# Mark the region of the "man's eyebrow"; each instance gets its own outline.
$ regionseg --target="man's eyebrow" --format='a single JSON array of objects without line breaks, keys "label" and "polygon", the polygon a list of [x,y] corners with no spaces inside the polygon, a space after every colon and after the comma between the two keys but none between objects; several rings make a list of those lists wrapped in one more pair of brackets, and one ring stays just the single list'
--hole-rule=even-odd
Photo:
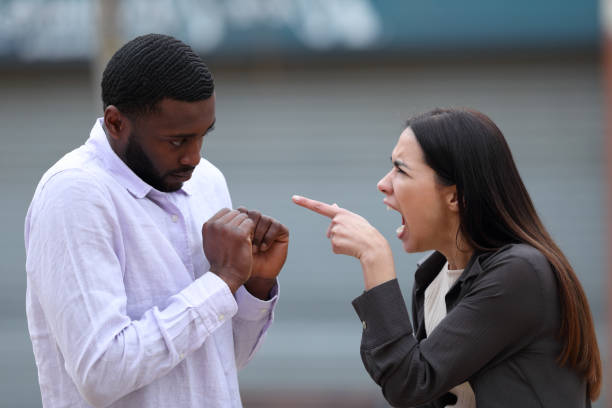
[{"label": "man's eyebrow", "polygon": [[[188,134],[173,134],[168,136],[168,137],[175,138],[189,138],[198,136],[199,135],[194,133],[190,133]],[[216,124],[216,118],[206,131],[205,134],[209,133],[210,131],[214,130],[215,122]]]},{"label": "man's eyebrow", "polygon": [[173,138],[188,138],[195,137],[198,135],[194,133],[190,133],[192,134],[176,134],[168,135],[168,137]]}]

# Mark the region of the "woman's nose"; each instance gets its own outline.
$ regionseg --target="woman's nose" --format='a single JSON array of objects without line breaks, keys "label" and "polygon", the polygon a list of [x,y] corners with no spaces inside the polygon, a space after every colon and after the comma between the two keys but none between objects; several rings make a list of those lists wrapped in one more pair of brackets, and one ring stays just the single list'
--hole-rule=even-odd
[{"label": "woman's nose", "polygon": [[379,191],[380,191],[384,194],[389,195],[393,192],[390,180],[391,171],[390,171],[377,183],[377,187]]}]

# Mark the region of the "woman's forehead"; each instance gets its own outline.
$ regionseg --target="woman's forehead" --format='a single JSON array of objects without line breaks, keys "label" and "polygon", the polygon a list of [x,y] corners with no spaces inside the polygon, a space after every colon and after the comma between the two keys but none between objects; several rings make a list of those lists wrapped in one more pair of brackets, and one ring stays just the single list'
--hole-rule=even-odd
[{"label": "woman's forehead", "polygon": [[422,152],[420,147],[412,130],[408,127],[402,132],[394,149],[392,153],[392,159],[398,159],[402,158],[408,160],[408,159],[415,160],[422,158]]}]

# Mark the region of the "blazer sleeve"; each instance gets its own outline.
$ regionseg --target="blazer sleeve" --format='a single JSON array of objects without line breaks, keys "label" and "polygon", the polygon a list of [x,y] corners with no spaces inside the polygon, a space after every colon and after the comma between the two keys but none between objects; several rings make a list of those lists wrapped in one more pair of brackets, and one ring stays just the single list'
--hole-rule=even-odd
[{"label": "blazer sleeve", "polygon": [[443,395],[453,387],[467,380],[506,348],[521,343],[527,343],[535,334],[543,316],[542,292],[537,274],[528,260],[515,257],[493,265],[477,277],[470,290],[448,314],[428,337],[420,342],[416,340],[406,307],[397,280],[386,282],[364,293],[353,301],[353,305],[364,326],[360,351],[363,363],[370,376],[380,386],[387,401],[394,406],[416,406],[429,403]]}]

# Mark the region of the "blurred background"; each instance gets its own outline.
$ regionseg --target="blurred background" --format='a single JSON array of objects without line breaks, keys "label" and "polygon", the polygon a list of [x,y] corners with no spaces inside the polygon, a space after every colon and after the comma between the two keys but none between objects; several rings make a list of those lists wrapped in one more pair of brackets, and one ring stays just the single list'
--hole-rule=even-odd
[{"label": "blurred background", "polygon": [[[609,239],[606,90],[605,39],[608,4],[594,0],[461,0],[122,0],[1,0],[0,5],[0,186],[2,191],[0,249],[0,407],[40,407],[37,375],[26,324],[23,220],[40,175],[62,155],[85,142],[95,118],[101,115],[99,79],[107,60],[118,47],[135,36],[151,32],[174,35],[191,45],[207,62],[216,78],[217,129],[206,138],[202,154],[224,171],[235,204],[259,209],[289,225],[292,234],[288,260],[281,276],[282,294],[274,323],[259,354],[239,376],[245,407],[386,407],[386,403],[362,366],[359,355],[361,324],[349,302],[363,291],[361,272],[357,260],[332,254],[325,233],[329,221],[294,206],[289,199],[295,193],[342,205],[363,215],[392,242],[400,283],[409,303],[415,263],[423,254],[405,255],[393,234],[401,219],[395,212],[386,212],[375,183],[390,169],[389,156],[408,116],[436,107],[467,106],[486,112],[505,133],[526,185],[543,220],[572,263],[586,291],[594,315],[605,371],[609,365],[608,263]],[[594,407],[607,407],[608,384]]]}]

